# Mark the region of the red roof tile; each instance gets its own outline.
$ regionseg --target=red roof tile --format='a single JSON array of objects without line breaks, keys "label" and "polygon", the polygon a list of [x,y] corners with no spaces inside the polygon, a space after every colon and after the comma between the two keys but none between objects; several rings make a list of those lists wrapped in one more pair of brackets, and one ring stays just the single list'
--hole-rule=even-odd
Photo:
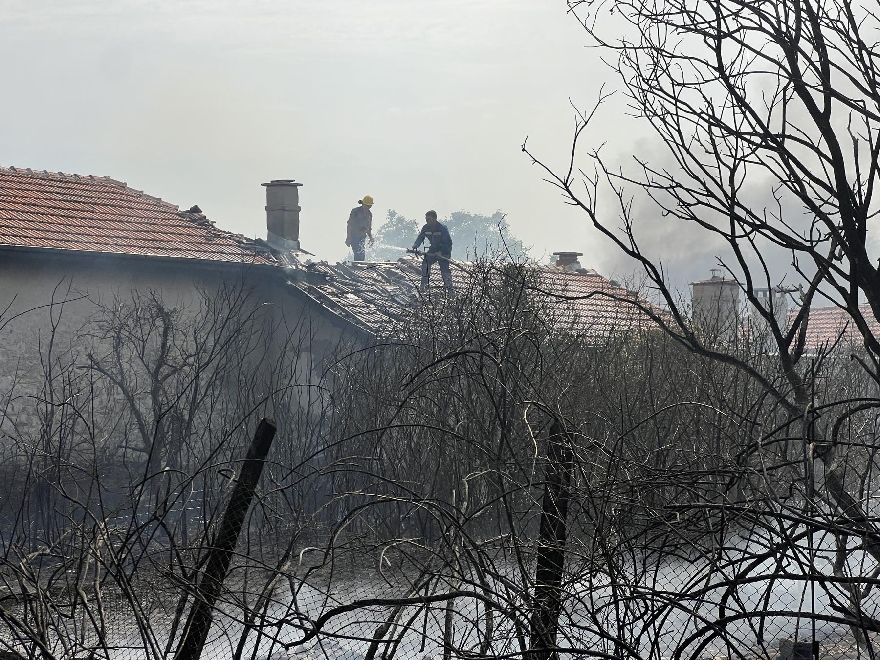
[{"label": "red roof tile", "polygon": [[0,246],[10,246],[180,258],[224,262],[267,264],[277,263],[270,251],[259,243],[243,236],[218,229],[203,215],[179,211],[178,207],[146,194],[108,177],[83,176],[0,167]]},{"label": "red roof tile", "polygon": [[[806,345],[813,350],[825,347],[862,345],[863,341],[861,336],[847,311],[835,306],[828,307],[815,307],[810,309]],[[875,318],[869,305],[863,305],[858,308],[875,336],[880,336],[880,323]],[[791,310],[789,315],[793,318],[798,310]]]},{"label": "red roof tile", "polygon": [[551,266],[536,267],[537,281],[537,290],[555,302],[552,312],[558,326],[575,328],[591,336],[602,336],[622,330],[655,327],[655,323],[630,300],[663,315],[661,311],[646,300],[616,283],[601,276],[591,269],[567,270]]}]

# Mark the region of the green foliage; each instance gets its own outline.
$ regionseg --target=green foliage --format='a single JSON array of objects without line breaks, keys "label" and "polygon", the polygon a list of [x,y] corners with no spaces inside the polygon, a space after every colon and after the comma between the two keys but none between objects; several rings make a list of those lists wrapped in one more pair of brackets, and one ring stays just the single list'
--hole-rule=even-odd
[{"label": "green foliage", "polygon": [[521,241],[510,233],[504,213],[497,211],[491,216],[486,216],[463,211],[453,212],[445,222],[453,238],[453,257],[457,259],[473,259],[490,255],[495,258],[519,260],[525,257],[526,251]]},{"label": "green foliage", "polygon": [[[460,211],[452,213],[449,217],[440,219],[448,228],[453,240],[453,259],[468,260],[488,256],[500,260],[522,260],[526,255],[526,250],[521,240],[511,234],[503,213],[499,210],[490,216]],[[371,250],[368,245],[368,259],[376,261],[395,261],[404,255],[407,248],[411,247],[422,225],[419,221],[407,218],[389,209],[385,222],[374,232],[375,242]]]},{"label": "green foliage", "polygon": [[420,225],[414,220],[406,218],[393,210],[388,210],[385,222],[374,232],[375,243],[371,249],[368,245],[368,259],[376,261],[395,261],[405,255],[405,250],[411,246],[420,229]]}]

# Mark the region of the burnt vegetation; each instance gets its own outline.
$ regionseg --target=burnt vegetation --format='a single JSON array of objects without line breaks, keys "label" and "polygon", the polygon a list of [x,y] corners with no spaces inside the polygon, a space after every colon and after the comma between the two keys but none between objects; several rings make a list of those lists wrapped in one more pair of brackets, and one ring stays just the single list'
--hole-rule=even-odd
[{"label": "burnt vegetation", "polygon": [[[88,328],[55,363],[41,398],[27,398],[39,425],[16,426],[6,417],[5,467],[14,497],[4,498],[4,643],[18,654],[40,657],[122,654],[186,658],[221,654],[244,658],[296,652],[308,657],[441,655],[447,657],[549,656],[588,651],[637,656],[730,643],[750,630],[752,648],[776,648],[781,618],[804,616],[798,603],[777,604],[779,582],[804,582],[829,555],[828,539],[846,540],[872,522],[867,514],[844,521],[815,497],[812,472],[805,482],[804,425],[733,361],[718,362],[691,350],[659,328],[607,329],[600,320],[572,319],[564,303],[546,294],[531,266],[486,260],[472,265],[467,288],[448,300],[426,294],[396,326],[370,345],[341,346],[318,362],[304,365],[314,329],[286,326],[236,286],[207,297],[193,310],[169,308],[154,294],[100,308]],[[250,507],[233,545],[223,531],[250,434],[264,415],[279,427]],[[866,401],[872,385],[858,361],[814,358],[808,364],[823,373],[822,390]],[[856,409],[835,431],[839,445],[851,447],[848,466],[869,475],[873,457],[863,427],[870,411]],[[723,349],[786,388],[763,342],[748,338],[724,344]],[[840,609],[822,617],[845,625],[852,602],[840,580],[820,583]],[[194,650],[190,624],[203,616],[209,593],[214,628]],[[765,623],[756,596],[780,613]],[[216,555],[219,547],[234,548],[218,574]],[[749,585],[750,600],[738,593],[738,583]],[[823,424],[818,406],[809,423]]]}]

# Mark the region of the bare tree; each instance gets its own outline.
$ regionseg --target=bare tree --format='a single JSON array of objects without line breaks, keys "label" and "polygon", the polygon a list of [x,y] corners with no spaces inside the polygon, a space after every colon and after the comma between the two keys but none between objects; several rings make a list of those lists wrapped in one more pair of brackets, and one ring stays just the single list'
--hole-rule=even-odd
[{"label": "bare tree", "polygon": [[227,618],[247,621],[254,606],[250,595],[270,592],[277,545],[299,538],[309,503],[297,466],[311,454],[329,415],[326,398],[309,349],[319,329],[300,318],[292,326],[238,283],[207,291],[192,309],[172,308],[156,294],[141,294],[96,309],[94,318],[72,337],[59,331],[65,311],[61,302],[47,306],[48,331],[39,351],[44,376],[35,394],[27,383],[13,381],[6,399],[20,402],[15,411],[6,406],[0,425],[3,431],[4,473],[11,480],[2,500],[2,561],[0,565],[0,645],[23,655],[48,658],[110,653],[127,644],[148,657],[165,657],[177,644],[188,609],[201,598],[199,589],[221,518],[241,469],[242,445],[261,415],[276,416],[284,434],[264,472],[255,507],[246,519],[247,530],[228,571],[231,586],[213,597]]},{"label": "bare tree", "polygon": [[[709,493],[720,503],[730,480],[755,474],[739,454],[751,436],[730,426],[724,409],[760,416],[763,411],[737,408],[760,393],[733,368],[699,359],[662,333],[622,327],[600,336],[585,318],[572,323],[554,299],[542,293],[537,272],[527,265],[477,262],[455,300],[426,300],[379,344],[340,364],[339,382],[333,393],[344,416],[344,435],[328,447],[324,472],[334,479],[330,537],[304,579],[332,593],[352,569],[368,587],[351,587],[354,595],[336,602],[330,597],[318,612],[289,615],[304,631],[286,645],[299,649],[327,639],[362,642],[372,655],[434,651],[446,657],[521,655],[552,657],[565,650],[646,655],[668,652],[666,636],[650,636],[658,617],[682,623],[656,579],[656,561],[678,562],[712,556],[714,535],[725,522],[701,506]],[[641,607],[635,595],[656,588],[657,600]],[[388,617],[373,630],[365,620]]]},{"label": "bare tree", "polygon": [[[873,492],[877,469],[873,449],[880,368],[878,267],[870,226],[876,216],[880,105],[876,43],[879,22],[873,9],[859,2],[794,0],[746,2],[735,0],[597,2],[569,0],[569,6],[615,73],[632,114],[650,128],[672,162],[664,166],[634,155],[632,166],[614,167],[597,148],[584,154],[591,165],[584,168],[577,142],[609,97],[603,90],[593,112],[579,113],[571,161],[560,170],[538,161],[549,181],[585,212],[593,227],[641,267],[668,311],[661,315],[643,306],[669,336],[696,355],[732,367],[751,383],[745,407],[718,409],[753,437],[739,449],[738,464],[758,469],[764,483],[750,479],[752,488],[731,499],[730,511],[759,511],[764,520],[777,519],[779,566],[796,564],[795,574],[823,575],[824,611],[812,615],[851,624],[862,644],[869,640],[861,631],[877,629],[878,613],[869,600],[871,573],[862,552],[877,562],[876,527],[864,497]],[[645,250],[633,204],[648,199],[655,216],[682,222],[679,234],[705,232],[720,244],[719,262],[744,292],[751,317],[760,318],[772,342],[764,354],[739,350],[749,330],[734,344],[706,340],[668,283],[661,256]],[[810,343],[810,309],[818,303],[838,305],[856,331],[859,345],[816,346]],[[779,258],[788,254],[795,307],[789,315],[778,314],[779,299],[759,295],[779,284]],[[826,551],[829,535],[837,540],[836,560],[826,563],[816,557]],[[609,215],[601,203],[607,192],[619,210]],[[718,510],[707,497],[700,510]],[[750,553],[741,555],[743,563],[757,558]],[[840,363],[851,358],[858,369]]]}]

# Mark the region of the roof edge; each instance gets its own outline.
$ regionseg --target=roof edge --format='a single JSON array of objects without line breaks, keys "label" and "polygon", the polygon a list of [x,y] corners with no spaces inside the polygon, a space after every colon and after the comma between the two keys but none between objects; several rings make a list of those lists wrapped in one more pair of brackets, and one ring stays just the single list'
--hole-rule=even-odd
[{"label": "roof edge", "polygon": [[25,246],[5,244],[0,243],[0,251],[17,252],[36,254],[40,253],[73,258],[94,257],[129,259],[144,259],[185,264],[216,265],[224,267],[234,267],[241,266],[267,268],[277,272],[283,270],[277,263],[260,263],[256,261],[236,261],[212,259],[206,259],[189,256],[176,256],[148,254],[135,254],[122,252],[82,250],[66,248],[57,248],[33,246]]}]

